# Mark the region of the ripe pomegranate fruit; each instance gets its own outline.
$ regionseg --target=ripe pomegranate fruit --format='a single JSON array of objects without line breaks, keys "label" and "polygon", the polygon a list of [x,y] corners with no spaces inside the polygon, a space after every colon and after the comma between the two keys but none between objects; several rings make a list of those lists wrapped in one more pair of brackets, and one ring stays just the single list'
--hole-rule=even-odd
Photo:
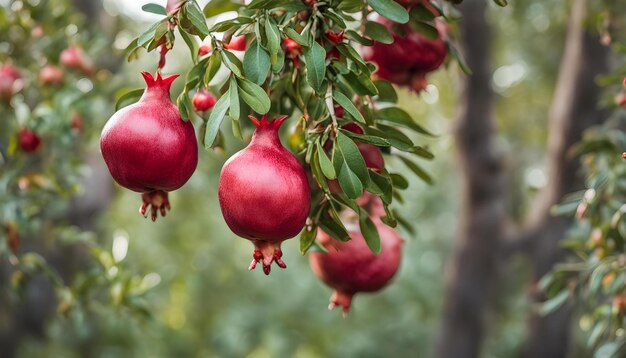
[{"label": "ripe pomegranate fruit", "polygon": [[[408,25],[399,25],[385,18],[380,18],[379,22],[386,26],[393,34],[394,42],[390,44],[376,42],[370,47],[364,49],[364,58],[377,64],[376,76],[402,86],[408,86],[419,94],[427,85],[426,75],[440,67],[443,63],[447,55],[447,46],[442,37],[445,33],[445,24],[437,21],[437,29],[439,33],[439,38],[435,40],[430,39],[416,32]],[[399,26],[404,34],[400,35],[393,30],[393,26]]]},{"label": "ripe pomegranate fruit", "polygon": [[217,100],[215,96],[209,91],[205,89],[201,89],[193,96],[192,100],[192,104],[194,108],[197,112],[203,112],[213,108]]},{"label": "ripe pomegranate fruit", "polygon": [[238,36],[236,37],[231,39],[229,43],[225,43],[223,44],[224,48],[235,51],[245,51],[247,46],[247,40],[245,36]]},{"label": "ripe pomegranate fruit", "polygon": [[18,134],[19,140],[19,145],[22,151],[29,153],[33,153],[37,151],[41,146],[41,139],[37,133],[32,130],[28,128],[22,128]]},{"label": "ripe pomegranate fruit", "polygon": [[15,67],[10,64],[0,65],[0,101],[7,103],[9,103],[17,89],[17,83],[21,78],[19,71]]},{"label": "ripe pomegranate fruit", "polygon": [[334,290],[330,300],[329,309],[339,306],[343,309],[344,317],[348,314],[353,296],[359,292],[372,292],[379,291],[393,278],[399,267],[403,241],[395,231],[374,218],[374,222],[379,233],[381,242],[381,251],[377,256],[369,248],[357,224],[353,222],[346,222],[345,224],[352,240],[345,242],[337,240],[318,228],[317,240],[327,249],[329,253],[315,252],[310,254],[309,259],[312,270],[321,280]]},{"label": "ripe pomegranate fruit", "polygon": [[142,215],[147,217],[147,210],[151,205],[151,219],[155,222],[159,211],[163,217],[170,208],[168,193],[179,188],[186,183],[196,169],[198,158],[198,148],[193,126],[190,121],[183,122],[177,107],[170,101],[170,86],[178,75],[162,78],[159,73],[155,79],[149,72],[142,72],[147,88],[138,102],[122,109],[113,115],[103,129],[100,142],[102,154],[112,176],[120,185],[131,190],[142,193],[143,204],[139,210]]},{"label": "ripe pomegranate fruit", "polygon": [[47,86],[55,86],[63,84],[64,75],[63,71],[59,67],[49,64],[41,69],[39,73],[39,80],[42,85]]},{"label": "ripe pomegranate fruit", "polygon": [[260,120],[250,116],[256,128],[250,144],[244,149],[234,155],[225,163],[221,173],[218,191],[219,201],[222,213],[227,224],[234,233],[253,242],[255,248],[249,270],[254,269],[258,262],[262,262],[264,274],[269,274],[272,262],[276,262],[279,267],[285,268],[286,266],[282,259],[281,243],[299,233],[304,226],[309,212],[310,202],[310,191],[305,171],[294,155],[281,144],[278,134],[278,129],[287,117],[281,117],[269,122],[266,115]]}]

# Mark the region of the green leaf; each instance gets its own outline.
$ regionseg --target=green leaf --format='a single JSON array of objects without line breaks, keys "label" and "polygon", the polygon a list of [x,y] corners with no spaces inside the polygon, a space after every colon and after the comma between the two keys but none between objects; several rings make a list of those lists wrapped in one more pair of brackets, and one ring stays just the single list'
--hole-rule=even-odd
[{"label": "green leaf", "polygon": [[301,45],[307,47],[309,47],[309,43],[306,38],[301,35],[295,30],[294,29],[289,27],[284,27],[283,31],[287,36]]},{"label": "green leaf", "polygon": [[243,62],[243,66],[245,77],[256,84],[260,85],[264,83],[266,79],[271,67],[269,54],[261,47],[257,40],[254,40],[250,45],[244,56]]},{"label": "green leaf", "polygon": [[372,21],[367,21],[365,28],[365,35],[366,35],[379,42],[387,44],[390,44],[394,42],[394,40],[388,29],[383,25],[379,23]]},{"label": "green leaf", "polygon": [[493,2],[499,6],[504,7],[508,5],[508,1],[506,0],[494,0],[495,1]]},{"label": "green leaf", "polygon": [[213,78],[221,66],[221,56],[220,52],[217,52],[217,51],[212,53],[209,59],[207,68],[204,76],[203,81],[206,84],[210,83]]},{"label": "green leaf", "polygon": [[165,8],[163,6],[156,4],[152,3],[150,3],[142,6],[142,10],[145,12],[161,15],[167,16],[167,12]]},{"label": "green leaf", "polygon": [[348,197],[352,199],[356,199],[360,197],[363,193],[363,186],[358,177],[349,167],[345,161],[342,161],[339,168],[339,173],[338,177],[339,183],[341,188]]},{"label": "green leaf", "polygon": [[356,120],[361,123],[365,123],[365,120],[363,116],[349,98],[342,93],[338,91],[333,91],[333,99],[342,107]]},{"label": "green leaf", "polygon": [[375,145],[381,147],[389,147],[390,143],[386,139],[379,137],[370,135],[354,133],[343,129],[340,129],[341,132],[352,138],[361,142]]},{"label": "green leaf", "polygon": [[323,174],[327,178],[332,180],[337,178],[336,172],[332,162],[325,152],[323,146],[317,143],[317,151],[319,163]]},{"label": "green leaf", "polygon": [[210,32],[203,14],[201,10],[195,1],[188,1],[184,4],[187,11],[188,17],[192,24],[198,32],[202,35],[201,38],[204,39],[204,37],[209,36]]},{"label": "green leaf", "polygon": [[[238,88],[236,80],[232,75],[230,78],[229,92],[230,94],[230,104],[229,115],[233,121],[239,121],[240,115],[240,108]],[[242,139],[240,131],[234,134]]]},{"label": "green leaf", "polygon": [[381,250],[381,246],[380,237],[376,226],[365,211],[363,210],[359,218],[359,226],[362,234],[370,250],[376,254],[379,254]]},{"label": "green leaf", "polygon": [[322,46],[316,42],[314,42],[309,50],[305,53],[304,58],[304,63],[305,61],[307,71],[306,76],[307,81],[314,90],[319,91],[325,78],[326,70],[325,62],[326,52]]},{"label": "green leaf", "polygon": [[117,101],[115,106],[115,110],[117,111],[125,106],[129,105],[136,102],[143,94],[145,90],[143,89],[135,89],[137,90],[132,90],[126,93],[120,97]]},{"label": "green leaf", "polygon": [[265,26],[265,32],[267,43],[266,45],[270,55],[270,60],[271,64],[275,64],[278,60],[277,56],[280,45],[280,34],[279,30],[277,26],[271,17],[268,17]]},{"label": "green leaf", "polygon": [[395,103],[399,100],[395,89],[391,83],[385,80],[375,80],[374,84],[378,90],[378,102],[386,102]]},{"label": "green leaf", "polygon": [[223,62],[226,66],[229,69],[239,78],[243,77],[242,68],[242,64],[240,60],[231,52],[227,50],[223,50],[222,53],[223,54],[222,59]]},{"label": "green leaf", "polygon": [[315,241],[315,239],[317,234],[317,230],[318,229],[314,228],[310,231],[305,228],[302,232],[300,236],[300,251],[302,255],[305,255],[307,252],[311,247]]},{"label": "green leaf", "polygon": [[213,109],[207,122],[206,132],[204,138],[205,148],[209,150],[212,146],[219,132],[219,129],[224,118],[230,106],[230,90],[227,90],[217,102]]},{"label": "green leaf", "polygon": [[260,114],[265,114],[269,111],[271,106],[271,102],[268,96],[262,88],[256,84],[246,79],[237,79],[238,86],[240,91],[240,97],[256,112]]},{"label": "green leaf", "polygon": [[137,42],[137,46],[141,46],[140,47],[145,45],[153,39],[155,35],[157,29],[162,22],[163,21],[159,21],[159,22],[154,23],[143,33],[139,36]]},{"label": "green leaf", "polygon": [[384,17],[396,22],[403,24],[409,22],[409,15],[405,8],[400,5],[392,0],[368,0],[369,5],[379,14]]},{"label": "green leaf", "polygon": [[182,30],[179,32],[184,41],[187,45],[189,49],[194,63],[197,62],[198,56],[198,51],[199,47],[198,44],[195,39],[186,32]]},{"label": "green leaf", "polygon": [[563,305],[567,300],[570,294],[569,290],[565,289],[559,293],[555,296],[541,304],[538,310],[538,313],[543,316],[553,312]]},{"label": "green leaf", "polygon": [[415,131],[422,134],[430,136],[434,136],[433,134],[420,125],[415,122],[409,114],[405,111],[399,108],[395,107],[387,107],[389,108],[384,108],[375,113],[375,117],[377,120],[389,122],[397,124],[406,127]]},{"label": "green leaf", "polygon": [[406,158],[401,156],[398,156],[409,169],[415,174],[428,184],[433,184],[433,180],[431,176],[423,169],[419,166],[413,162]]},{"label": "green leaf", "polygon": [[236,11],[243,5],[237,1],[225,0],[210,0],[204,8],[203,11],[205,17],[208,18],[230,11]]},{"label": "green leaf", "polygon": [[186,92],[182,92],[178,98],[177,101],[177,105],[179,109],[180,115],[183,120],[185,122],[189,120],[192,106],[190,104],[188,95]]},{"label": "green leaf", "polygon": [[367,184],[369,180],[369,174],[364,160],[357,146],[354,141],[340,131],[337,134],[335,145],[336,143],[335,156],[340,153],[340,159],[346,162],[348,166],[358,177],[363,184]]}]

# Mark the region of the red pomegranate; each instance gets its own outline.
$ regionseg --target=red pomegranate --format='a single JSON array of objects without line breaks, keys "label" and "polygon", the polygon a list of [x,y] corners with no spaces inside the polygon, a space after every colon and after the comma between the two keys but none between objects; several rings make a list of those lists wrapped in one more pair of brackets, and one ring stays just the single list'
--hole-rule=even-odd
[{"label": "red pomegranate", "polygon": [[329,253],[315,252],[310,254],[309,259],[312,270],[321,280],[334,290],[330,300],[329,309],[339,306],[343,308],[344,316],[348,314],[353,296],[360,292],[371,292],[380,291],[393,277],[399,268],[403,241],[394,230],[374,218],[374,222],[379,232],[381,243],[381,250],[378,255],[374,254],[367,245],[363,236],[359,229],[358,224],[351,222],[345,223],[351,237],[350,241],[344,242],[334,239],[322,230],[318,229],[317,240],[327,249]]},{"label": "red pomegranate", "polygon": [[244,149],[233,156],[225,163],[221,173],[218,191],[219,201],[222,213],[227,224],[234,233],[253,242],[255,248],[249,270],[254,269],[258,262],[262,262],[264,274],[269,274],[274,260],[281,269],[287,267],[282,260],[281,243],[299,233],[304,226],[309,212],[310,202],[310,193],[306,173],[294,155],[282,146],[278,134],[278,129],[287,117],[280,117],[270,122],[265,115],[260,121],[250,116],[256,127],[251,143]]},{"label": "red pomegranate", "polygon": [[302,49],[302,46],[298,43],[290,38],[286,38],[283,43],[283,47],[285,51],[286,56],[292,59],[293,59],[297,58],[300,54]]},{"label": "red pomegranate", "polygon": [[37,151],[41,146],[41,139],[37,133],[32,130],[28,128],[24,128],[20,130],[18,135],[19,139],[19,145],[22,151],[29,153],[33,153]]},{"label": "red pomegranate", "polygon": [[47,86],[55,86],[63,84],[64,75],[63,71],[58,67],[54,65],[48,64],[41,69],[39,73],[39,80],[42,85]]},{"label": "red pomegranate", "polygon": [[167,192],[176,190],[186,183],[196,169],[198,158],[198,149],[194,129],[191,122],[182,120],[177,107],[171,102],[169,89],[172,83],[179,75],[162,78],[159,73],[155,79],[149,72],[142,72],[147,88],[138,102],[122,109],[113,115],[103,129],[100,142],[102,154],[112,176],[120,185],[131,190],[142,193],[143,204],[139,210],[142,215],[147,216],[147,208],[151,206],[151,218],[155,222],[158,210],[163,217],[170,208]]},{"label": "red pomegranate", "polygon": [[213,108],[217,101],[215,96],[209,91],[205,89],[201,89],[193,96],[192,100],[192,104],[194,108],[197,112],[203,112]]},{"label": "red pomegranate", "polygon": [[15,67],[10,64],[0,65],[0,101],[7,103],[11,101],[13,95],[17,90],[17,83],[21,78],[19,71]]},{"label": "red pomegranate", "polygon": [[235,51],[245,51],[247,46],[247,40],[245,36],[238,36],[233,38],[232,38],[229,43],[225,43],[223,44],[224,48]]},{"label": "red pomegranate", "polygon": [[198,53],[199,56],[204,56],[210,54],[212,50],[211,37],[206,37],[199,46]]},{"label": "red pomegranate", "polygon": [[69,47],[62,51],[60,58],[60,63],[64,66],[68,68],[80,71],[84,73],[89,74],[93,72],[94,68],[92,60],[88,56],[81,47],[75,45]]},{"label": "red pomegranate", "polygon": [[331,30],[329,30],[326,32],[326,36],[329,40],[330,41],[336,44],[343,42],[344,38],[344,31],[337,33]]},{"label": "red pomegranate", "polygon": [[[381,17],[378,21],[386,26],[393,34],[394,42],[390,44],[376,42],[370,47],[364,49],[364,58],[377,64],[376,76],[402,86],[408,86],[418,93],[427,86],[426,75],[440,67],[443,63],[447,55],[447,47],[445,42],[442,38],[445,32],[445,24],[437,21],[437,27],[440,37],[436,40],[432,40],[416,32],[408,25],[400,25]],[[399,26],[404,34],[400,35],[393,30],[393,26]]]}]

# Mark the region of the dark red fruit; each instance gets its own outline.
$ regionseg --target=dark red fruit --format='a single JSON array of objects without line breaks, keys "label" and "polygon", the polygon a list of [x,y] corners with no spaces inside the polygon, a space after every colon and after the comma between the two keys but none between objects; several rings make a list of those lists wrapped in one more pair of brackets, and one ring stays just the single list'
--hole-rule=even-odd
[{"label": "dark red fruit", "polygon": [[33,153],[37,151],[41,146],[41,139],[35,132],[28,128],[22,128],[19,133],[19,145],[22,151],[29,153]]},{"label": "dark red fruit", "polygon": [[[365,59],[377,64],[376,76],[402,86],[408,86],[418,93],[427,86],[426,75],[440,67],[443,63],[447,55],[447,46],[442,37],[446,26],[442,23],[437,25],[440,38],[432,40],[412,30],[410,26],[396,24],[389,20],[382,18],[378,20],[393,33],[394,42],[390,44],[375,42],[374,45],[364,50]],[[404,34],[399,34],[393,31],[394,26],[399,26]]]},{"label": "dark red fruit", "polygon": [[212,50],[211,37],[206,37],[200,45],[198,51],[198,55],[200,56],[204,56],[210,54]]},{"label": "dark red fruit", "polygon": [[283,43],[283,45],[285,52],[286,56],[293,59],[297,58],[300,54],[302,49],[301,45],[295,41],[289,38],[286,38]]},{"label": "dark red fruit", "polygon": [[155,80],[149,72],[142,72],[147,87],[141,99],[136,103],[126,107],[114,114],[104,127],[100,143],[103,157],[114,179],[122,186],[131,190],[142,193],[143,204],[139,210],[142,215],[147,216],[147,209],[151,206],[151,219],[156,220],[159,210],[163,217],[170,208],[167,193],[183,186],[195,171],[198,159],[198,148],[193,126],[190,121],[184,122],[181,118],[177,107],[171,102],[169,89],[178,74],[163,79],[159,73]]},{"label": "dark red fruit", "polygon": [[213,93],[205,89],[202,89],[197,92],[192,99],[192,104],[194,108],[197,112],[203,112],[213,108],[217,100]]},{"label": "dark red fruit", "polygon": [[232,156],[225,164],[221,172],[218,193],[221,210],[227,224],[234,233],[251,241],[255,247],[250,270],[254,269],[258,262],[262,262],[264,274],[269,274],[274,260],[281,269],[287,267],[282,260],[281,242],[299,234],[304,226],[309,212],[310,202],[310,192],[305,171],[294,155],[282,146],[277,131],[287,116],[270,121],[264,115],[260,121],[250,116],[256,127],[251,143],[244,149]]},{"label": "dark red fruit", "polygon": [[39,75],[39,80],[43,86],[53,86],[62,85],[64,78],[64,72],[58,67],[50,64],[45,66],[40,70]]},{"label": "dark red fruit", "polygon": [[229,43],[224,43],[224,48],[235,51],[245,51],[247,46],[247,40],[245,36],[237,36],[239,37],[232,38]]},{"label": "dark red fruit", "polygon": [[373,253],[367,245],[356,223],[346,223],[352,240],[345,242],[337,240],[318,228],[317,240],[327,249],[329,253],[316,252],[309,254],[310,264],[314,273],[324,282],[335,290],[330,300],[329,309],[339,306],[343,308],[344,316],[348,314],[353,296],[360,292],[372,292],[379,291],[393,278],[399,267],[403,241],[394,230],[383,224],[378,219],[373,219],[379,232],[381,243],[381,252],[377,255]]},{"label": "dark red fruit", "polygon": [[0,65],[0,101],[7,103],[11,101],[13,95],[17,90],[16,86],[16,82],[20,80],[21,77],[19,71],[15,67],[10,64],[6,64],[4,65]]},{"label": "dark red fruit", "polygon": [[329,30],[326,32],[326,36],[329,40],[330,41],[336,44],[343,42],[344,38],[344,32],[342,31],[338,33],[335,32],[331,30]]}]

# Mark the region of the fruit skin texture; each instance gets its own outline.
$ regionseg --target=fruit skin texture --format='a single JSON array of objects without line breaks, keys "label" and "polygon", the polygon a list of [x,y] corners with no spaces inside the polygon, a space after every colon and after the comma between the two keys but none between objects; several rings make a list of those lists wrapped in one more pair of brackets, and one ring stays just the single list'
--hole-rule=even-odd
[{"label": "fruit skin texture", "polygon": [[262,262],[264,274],[269,274],[274,260],[281,269],[287,267],[281,259],[282,253],[280,246],[282,242],[297,235],[304,226],[310,209],[310,192],[305,171],[294,155],[282,146],[278,134],[278,129],[286,117],[281,117],[270,122],[264,115],[261,120],[250,117],[257,127],[248,146],[231,157],[222,168],[218,190],[219,203],[226,223],[235,234],[251,241],[255,246],[250,270],[254,269],[258,262]]},{"label": "fruit skin texture", "polygon": [[[414,32],[409,25],[399,25],[380,17],[379,22],[387,27],[393,35],[394,42],[390,44],[375,42],[371,47],[364,49],[364,58],[377,64],[376,76],[401,86],[407,86],[419,93],[427,86],[426,75],[440,67],[444,62],[448,53],[446,44],[442,37],[445,33],[445,24],[438,22],[437,27],[439,38],[435,40],[430,39],[421,34]],[[403,33],[394,32],[394,26],[399,26]]]},{"label": "fruit skin texture", "polygon": [[9,64],[0,65],[0,101],[7,103],[9,103],[15,91],[15,85],[16,81],[20,80],[21,76],[18,70],[13,66]]},{"label": "fruit skin texture", "polygon": [[19,145],[22,151],[29,153],[33,153],[37,151],[41,146],[41,139],[33,130],[26,128],[22,128],[18,134],[19,140]]},{"label": "fruit skin texture", "polygon": [[215,96],[210,92],[205,89],[202,89],[197,92],[192,99],[192,104],[194,108],[197,112],[203,112],[209,110],[215,106],[217,100]]},{"label": "fruit skin texture", "polygon": [[353,296],[360,292],[376,292],[386,286],[396,273],[400,264],[403,241],[394,230],[384,224],[374,216],[373,220],[378,230],[381,241],[381,252],[377,255],[372,252],[367,245],[364,238],[359,229],[357,224],[347,224],[346,227],[352,240],[345,242],[334,239],[319,228],[316,239],[327,249],[329,253],[315,252],[310,254],[309,259],[312,270],[321,280],[334,290],[330,300],[329,309],[339,306],[343,308],[344,316],[348,314]]},{"label": "fruit skin texture", "polygon": [[157,210],[164,216],[169,204],[167,192],[178,189],[186,183],[196,169],[198,158],[198,148],[194,128],[190,121],[184,122],[181,118],[177,107],[171,102],[169,90],[172,83],[179,75],[163,78],[158,73],[155,80],[149,72],[142,73],[148,87],[138,102],[122,109],[113,115],[103,129],[100,142],[102,154],[111,174],[115,181],[125,188],[142,193],[144,203],[140,209],[142,215],[147,216],[147,208],[151,205],[152,221],[157,219]]}]

